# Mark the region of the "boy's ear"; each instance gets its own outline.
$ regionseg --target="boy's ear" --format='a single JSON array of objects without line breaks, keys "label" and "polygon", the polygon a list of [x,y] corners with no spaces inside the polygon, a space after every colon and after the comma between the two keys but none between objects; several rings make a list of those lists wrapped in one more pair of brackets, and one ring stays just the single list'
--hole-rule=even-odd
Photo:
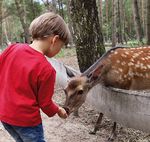
[{"label": "boy's ear", "polygon": [[54,44],[59,38],[59,35],[55,35],[52,39],[52,43]]}]

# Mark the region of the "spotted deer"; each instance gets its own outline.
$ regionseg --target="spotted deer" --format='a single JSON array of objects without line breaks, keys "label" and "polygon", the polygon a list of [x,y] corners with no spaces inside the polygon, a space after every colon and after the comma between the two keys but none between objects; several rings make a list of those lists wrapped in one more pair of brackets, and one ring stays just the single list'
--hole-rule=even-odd
[{"label": "spotted deer", "polygon": [[69,114],[70,113],[76,110],[85,102],[86,96],[89,90],[93,87],[99,83],[106,86],[110,86],[116,88],[131,90],[139,90],[150,89],[150,46],[146,47],[130,48],[119,47],[113,48],[106,52],[101,58],[82,74],[71,79],[66,88],[65,87],[66,98],[65,107]]},{"label": "spotted deer", "polygon": [[131,48],[119,47],[113,48],[109,50],[99,59],[88,69],[83,73],[82,74],[71,79],[71,81],[70,81],[65,89],[66,99],[65,105],[64,107],[68,113],[69,114],[76,110],[85,102],[86,98],[87,95],[90,89],[96,85],[99,84],[116,88],[131,90],[139,90],[150,89],[150,46],[145,47]]}]

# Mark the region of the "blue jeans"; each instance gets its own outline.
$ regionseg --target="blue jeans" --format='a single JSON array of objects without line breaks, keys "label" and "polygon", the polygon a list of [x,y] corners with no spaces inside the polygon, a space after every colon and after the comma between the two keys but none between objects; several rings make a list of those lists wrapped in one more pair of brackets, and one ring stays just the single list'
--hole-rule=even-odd
[{"label": "blue jeans", "polygon": [[14,138],[16,142],[45,142],[44,137],[43,131],[43,127],[42,124],[36,125],[38,126],[30,127],[25,127],[15,126],[8,124],[4,122],[1,122],[6,130],[7,130],[10,135]]}]

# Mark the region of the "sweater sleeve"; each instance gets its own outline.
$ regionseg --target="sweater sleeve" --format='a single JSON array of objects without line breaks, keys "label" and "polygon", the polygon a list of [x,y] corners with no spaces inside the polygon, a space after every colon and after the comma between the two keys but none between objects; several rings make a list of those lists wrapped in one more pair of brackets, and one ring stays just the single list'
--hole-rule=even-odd
[{"label": "sweater sleeve", "polygon": [[51,117],[55,115],[58,111],[58,107],[52,99],[52,98],[54,91],[54,87],[56,75],[56,71],[52,68],[47,70],[45,71],[47,72],[45,72],[41,75],[40,76],[38,88],[39,88],[38,91],[38,100],[39,106],[44,113],[48,116]]}]

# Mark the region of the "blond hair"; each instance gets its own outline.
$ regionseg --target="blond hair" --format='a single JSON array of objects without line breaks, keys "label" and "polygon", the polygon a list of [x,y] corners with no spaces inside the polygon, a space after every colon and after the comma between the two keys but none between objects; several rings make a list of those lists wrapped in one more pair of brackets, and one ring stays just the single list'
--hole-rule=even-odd
[{"label": "blond hair", "polygon": [[38,17],[33,20],[31,24],[30,23],[29,31],[34,41],[34,39],[42,39],[52,35],[59,35],[59,38],[66,44],[68,44],[71,38],[70,32],[67,25],[66,24],[62,17],[57,14],[56,14],[52,12],[47,12],[49,13],[45,13]]}]

